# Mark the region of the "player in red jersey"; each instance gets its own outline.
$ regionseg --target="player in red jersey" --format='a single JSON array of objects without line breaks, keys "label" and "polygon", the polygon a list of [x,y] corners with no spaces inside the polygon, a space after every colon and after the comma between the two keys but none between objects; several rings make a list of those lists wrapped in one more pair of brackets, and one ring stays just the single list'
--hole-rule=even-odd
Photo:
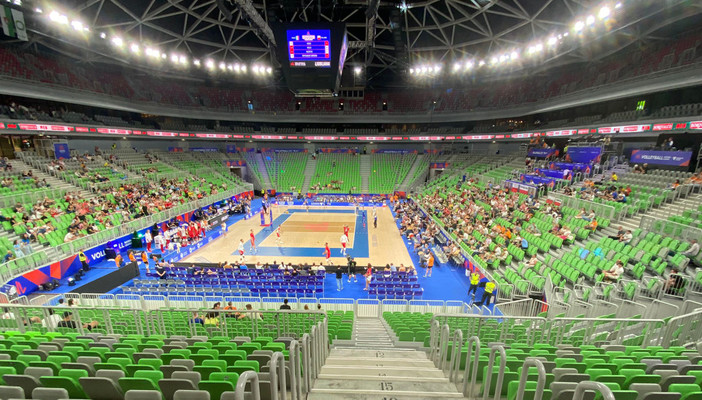
[{"label": "player in red jersey", "polygon": [[325,257],[326,261],[327,264],[330,265],[332,264],[331,259],[331,251],[328,245],[329,244],[325,242],[325,249],[323,253]]},{"label": "player in red jersey", "polygon": [[344,235],[348,237],[349,235],[350,229],[348,225],[344,225],[343,229]]},{"label": "player in red jersey", "polygon": [[280,225],[276,230],[276,244],[279,245],[283,244],[282,237],[281,238],[282,232]]},{"label": "player in red jersey", "polygon": [[252,252],[255,254],[257,250],[256,247],[255,240],[255,236],[253,231],[251,228],[250,233],[250,239],[252,248]]}]

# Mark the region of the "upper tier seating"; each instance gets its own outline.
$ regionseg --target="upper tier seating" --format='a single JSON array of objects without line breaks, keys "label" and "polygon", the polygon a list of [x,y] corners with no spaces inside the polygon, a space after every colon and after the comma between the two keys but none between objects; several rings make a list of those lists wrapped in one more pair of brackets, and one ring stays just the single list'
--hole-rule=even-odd
[{"label": "upper tier seating", "polygon": [[391,193],[399,187],[406,177],[417,157],[416,153],[399,154],[375,153],[371,155],[371,173],[369,177],[369,189],[370,193]]},{"label": "upper tier seating", "polygon": [[338,192],[343,193],[356,192],[360,190],[361,183],[359,155],[353,154],[319,153],[317,158],[315,175],[311,179],[310,191],[325,193],[328,192]]}]

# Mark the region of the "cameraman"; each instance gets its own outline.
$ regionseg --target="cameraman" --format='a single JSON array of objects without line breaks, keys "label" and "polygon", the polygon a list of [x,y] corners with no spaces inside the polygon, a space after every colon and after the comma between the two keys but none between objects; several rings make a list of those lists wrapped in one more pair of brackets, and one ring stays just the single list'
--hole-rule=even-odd
[{"label": "cameraman", "polygon": [[357,283],[356,268],[356,261],[349,255],[347,255],[347,268],[348,280],[349,284],[351,281],[352,276],[355,283],[356,281]]}]

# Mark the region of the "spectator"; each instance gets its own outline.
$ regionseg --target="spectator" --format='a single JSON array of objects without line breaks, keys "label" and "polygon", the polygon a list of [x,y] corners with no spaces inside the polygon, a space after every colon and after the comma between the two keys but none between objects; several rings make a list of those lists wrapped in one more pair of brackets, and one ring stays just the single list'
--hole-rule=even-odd
[{"label": "spectator", "polygon": [[343,290],[343,272],[341,268],[337,268],[337,269],[335,272],[337,287],[337,291],[339,291]]},{"label": "spectator", "polygon": [[629,242],[633,239],[633,235],[631,231],[632,230],[627,230],[625,234],[623,235],[622,236],[619,241],[622,242],[626,243],[624,244],[629,244]]},{"label": "spectator", "polygon": [[610,239],[615,240],[621,241],[622,238],[626,232],[626,230],[624,230],[623,226],[619,226],[618,229],[617,234],[615,235],[609,236]]},{"label": "spectator", "polygon": [[623,263],[621,260],[617,260],[615,264],[608,270],[607,271],[603,271],[604,278],[610,281],[617,281],[623,273],[624,271]]},{"label": "spectator", "polygon": [[48,309],[47,311],[49,315],[49,316],[42,321],[42,327],[51,329],[55,329],[58,325],[58,323],[63,319],[60,315],[55,313],[53,309]]},{"label": "spectator", "polygon": [[490,302],[494,294],[494,292],[496,288],[496,284],[492,281],[488,281],[485,285],[484,291],[481,299],[478,303],[474,304],[479,307],[482,307],[483,305],[488,306],[490,305]]},{"label": "spectator", "polygon": [[684,283],[684,279],[679,273],[677,269],[673,268],[664,286],[664,290],[666,294],[675,295],[679,294],[679,290],[683,287]]},{"label": "spectator", "polygon": [[691,262],[695,263],[695,259],[700,251],[700,247],[697,239],[693,239],[690,241],[690,245],[688,249],[680,253],[682,255],[686,257],[691,260]]},{"label": "spectator", "polygon": [[[68,311],[63,313],[63,319],[57,323],[57,328],[67,328],[76,329],[77,327],[76,322],[72,320],[73,313]],[[92,321],[88,323],[83,323],[82,326],[85,329],[92,330],[98,326],[98,321]]]},{"label": "spectator", "polygon": [[[263,319],[262,315],[258,312],[250,312],[246,313],[241,313],[238,319],[246,319],[246,318],[254,320],[261,320]],[[246,304],[245,309],[246,307],[246,311],[253,311],[253,308],[251,304]]]},{"label": "spectator", "polygon": [[288,303],[288,299],[286,298],[283,303],[280,307],[280,310],[291,310],[291,308],[289,304]]}]

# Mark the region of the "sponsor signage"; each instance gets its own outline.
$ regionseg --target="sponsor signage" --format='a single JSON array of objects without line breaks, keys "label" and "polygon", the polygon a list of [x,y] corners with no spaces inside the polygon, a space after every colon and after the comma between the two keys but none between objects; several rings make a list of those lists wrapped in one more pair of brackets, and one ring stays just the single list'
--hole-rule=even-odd
[{"label": "sponsor signage", "polygon": [[633,163],[644,163],[661,165],[688,167],[692,156],[692,151],[660,151],[638,150],[633,150],[630,161]]}]

